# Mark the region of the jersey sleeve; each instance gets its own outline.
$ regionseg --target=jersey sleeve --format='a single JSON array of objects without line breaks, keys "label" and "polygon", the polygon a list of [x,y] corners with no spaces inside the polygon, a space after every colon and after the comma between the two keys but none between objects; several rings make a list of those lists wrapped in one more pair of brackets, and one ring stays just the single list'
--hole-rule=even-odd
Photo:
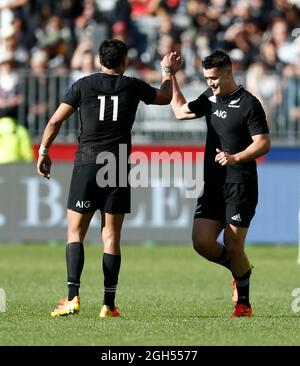
[{"label": "jersey sleeve", "polygon": [[253,98],[253,100],[250,106],[250,108],[247,114],[247,123],[249,131],[251,135],[252,136],[260,134],[264,134],[269,133],[269,130],[267,122],[265,113],[262,106],[260,102],[257,98]]},{"label": "jersey sleeve", "polygon": [[75,82],[69,89],[65,95],[62,101],[62,103],[65,103],[71,106],[75,109],[76,109],[79,107],[80,103],[80,93],[79,82]]},{"label": "jersey sleeve", "polygon": [[156,89],[147,83],[139,79],[135,79],[134,90],[136,94],[139,98],[141,100],[146,104],[153,104],[154,101],[156,97]]},{"label": "jersey sleeve", "polygon": [[202,94],[197,98],[197,99],[188,103],[188,107],[192,113],[196,114],[196,116],[200,118],[201,117],[209,113],[210,109],[211,109],[211,105],[206,92]]}]

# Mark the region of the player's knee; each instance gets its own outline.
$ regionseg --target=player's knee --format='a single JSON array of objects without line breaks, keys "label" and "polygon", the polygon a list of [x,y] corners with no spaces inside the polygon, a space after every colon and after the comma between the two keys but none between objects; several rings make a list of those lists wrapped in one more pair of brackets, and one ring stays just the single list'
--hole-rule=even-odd
[{"label": "player's knee", "polygon": [[202,254],[202,253],[207,245],[207,243],[202,239],[204,238],[199,238],[198,236],[194,235],[192,236],[193,248],[197,253]]},{"label": "player's knee", "polygon": [[83,242],[85,234],[84,230],[79,226],[75,225],[69,225],[68,230],[68,242]]},{"label": "player's knee", "polygon": [[102,239],[105,246],[109,246],[113,247],[119,245],[120,238],[120,234],[114,230],[113,229],[105,228],[102,231]]},{"label": "player's knee", "polygon": [[233,257],[242,256],[244,252],[243,246],[242,246],[238,243],[231,242],[229,245],[226,245],[226,249],[227,253],[230,258]]}]

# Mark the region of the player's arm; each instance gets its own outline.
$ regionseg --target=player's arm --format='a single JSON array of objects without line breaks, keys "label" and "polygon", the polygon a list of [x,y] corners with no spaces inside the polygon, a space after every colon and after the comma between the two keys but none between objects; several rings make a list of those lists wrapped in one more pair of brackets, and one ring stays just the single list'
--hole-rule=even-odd
[{"label": "player's arm", "polygon": [[271,146],[270,137],[268,133],[264,134],[260,134],[252,136],[253,142],[244,150],[235,154],[231,154],[227,152],[221,151],[220,149],[216,149],[216,153],[215,161],[219,163],[219,164],[223,166],[228,165],[232,165],[238,163],[243,163],[254,160],[264,155],[269,151]]},{"label": "player's arm", "polygon": [[175,72],[172,78],[173,90],[173,97],[171,102],[171,106],[173,111],[176,118],[180,120],[189,119],[193,119],[197,117],[195,113],[194,113],[189,109],[188,104],[185,99],[179,87],[175,73],[179,70],[174,70]]},{"label": "player's arm", "polygon": [[39,174],[47,178],[51,177],[50,176],[51,164],[51,159],[49,155],[48,156],[48,151],[52,143],[55,139],[59,131],[62,124],[75,110],[73,107],[65,103],[61,103],[60,105],[48,122],[43,134],[42,141],[39,150],[39,155],[37,163],[37,169]]},{"label": "player's arm", "polygon": [[159,89],[155,87],[156,91],[156,97],[153,102],[152,104],[165,105],[170,103],[172,99],[172,69],[174,61],[175,55],[175,53],[171,53],[163,57],[161,63],[162,77],[162,81]]},{"label": "player's arm", "polygon": [[270,138],[269,134],[257,134],[259,135],[252,136],[252,138],[253,142],[244,150],[234,155],[237,162],[241,162],[241,163],[249,161],[254,160],[266,154],[270,149],[271,145]]}]

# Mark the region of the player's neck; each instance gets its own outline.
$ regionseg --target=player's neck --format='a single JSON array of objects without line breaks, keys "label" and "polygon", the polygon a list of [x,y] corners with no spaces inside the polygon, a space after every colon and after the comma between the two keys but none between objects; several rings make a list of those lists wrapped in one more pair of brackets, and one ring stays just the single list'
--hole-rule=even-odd
[{"label": "player's neck", "polygon": [[123,75],[124,71],[122,67],[121,66],[116,68],[110,69],[107,68],[103,66],[101,68],[101,72],[105,73],[109,75]]},{"label": "player's neck", "polygon": [[234,93],[240,86],[239,86],[233,81],[228,88],[224,94],[223,97],[226,97]]}]

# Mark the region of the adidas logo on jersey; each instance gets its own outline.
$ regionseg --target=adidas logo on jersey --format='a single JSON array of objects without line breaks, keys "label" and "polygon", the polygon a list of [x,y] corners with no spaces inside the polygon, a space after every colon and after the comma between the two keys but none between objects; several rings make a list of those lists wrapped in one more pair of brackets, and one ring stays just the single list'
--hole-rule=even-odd
[{"label": "adidas logo on jersey", "polygon": [[239,213],[237,214],[232,216],[231,219],[235,221],[241,222],[242,220],[242,219]]}]

